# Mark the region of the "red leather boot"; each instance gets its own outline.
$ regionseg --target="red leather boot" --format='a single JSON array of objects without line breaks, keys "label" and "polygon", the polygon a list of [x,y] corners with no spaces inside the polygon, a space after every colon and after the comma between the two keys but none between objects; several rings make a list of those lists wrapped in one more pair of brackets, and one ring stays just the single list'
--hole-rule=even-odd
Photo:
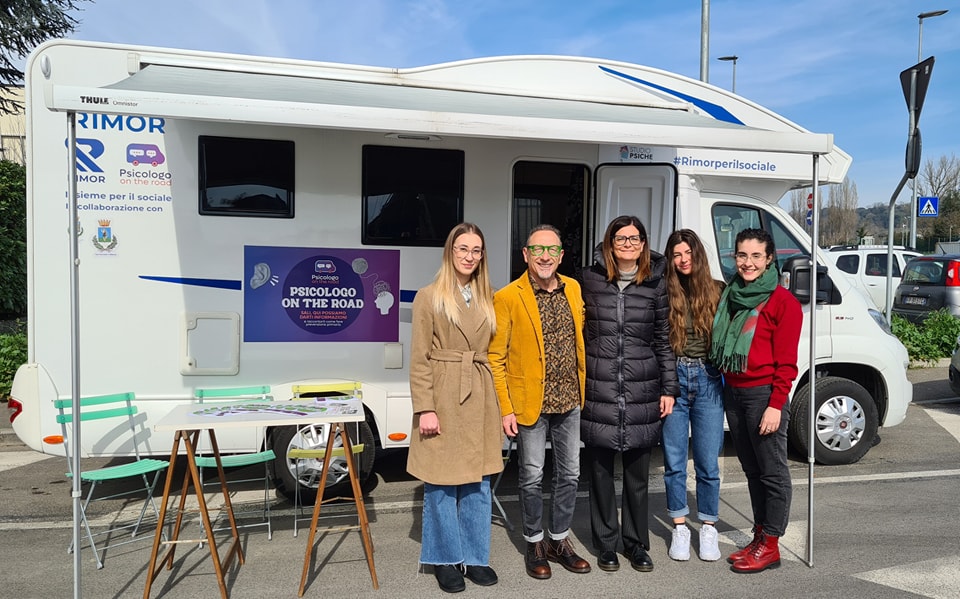
[{"label": "red leather boot", "polygon": [[779,537],[770,536],[763,534],[761,540],[750,553],[735,562],[731,567],[733,571],[741,573],[751,573],[760,572],[769,568],[775,568],[780,567]]},{"label": "red leather boot", "polygon": [[758,524],[754,526],[753,531],[754,535],[752,541],[746,546],[732,553],[727,559],[728,563],[732,564],[744,557],[752,551],[760,541],[762,537],[762,533],[763,529],[761,525]]}]

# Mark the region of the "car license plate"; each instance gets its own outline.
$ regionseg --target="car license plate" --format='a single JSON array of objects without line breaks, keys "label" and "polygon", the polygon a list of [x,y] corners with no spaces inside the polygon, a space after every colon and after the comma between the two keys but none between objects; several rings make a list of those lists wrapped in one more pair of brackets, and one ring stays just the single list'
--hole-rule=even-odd
[{"label": "car license plate", "polygon": [[915,296],[906,296],[903,301],[904,304],[915,305],[925,305],[927,298],[923,297]]}]

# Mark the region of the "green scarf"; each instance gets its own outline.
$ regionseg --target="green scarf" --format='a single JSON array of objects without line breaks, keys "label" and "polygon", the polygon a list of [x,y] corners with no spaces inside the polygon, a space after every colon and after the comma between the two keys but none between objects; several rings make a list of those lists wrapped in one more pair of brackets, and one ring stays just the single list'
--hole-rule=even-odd
[{"label": "green scarf", "polygon": [[759,314],[779,282],[779,276],[776,268],[772,265],[757,279],[748,285],[738,274],[724,291],[720,300],[713,325],[712,342],[710,353],[711,362],[722,371],[737,373],[744,372],[747,366],[747,358],[754,334]]}]

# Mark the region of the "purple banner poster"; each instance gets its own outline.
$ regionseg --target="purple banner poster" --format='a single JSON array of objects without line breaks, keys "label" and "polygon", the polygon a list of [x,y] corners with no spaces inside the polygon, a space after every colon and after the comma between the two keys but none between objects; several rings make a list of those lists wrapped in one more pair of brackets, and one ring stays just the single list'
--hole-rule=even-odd
[{"label": "purple banner poster", "polygon": [[346,249],[256,246],[244,246],[244,303],[243,324],[244,342],[397,342],[399,337],[399,250]]}]

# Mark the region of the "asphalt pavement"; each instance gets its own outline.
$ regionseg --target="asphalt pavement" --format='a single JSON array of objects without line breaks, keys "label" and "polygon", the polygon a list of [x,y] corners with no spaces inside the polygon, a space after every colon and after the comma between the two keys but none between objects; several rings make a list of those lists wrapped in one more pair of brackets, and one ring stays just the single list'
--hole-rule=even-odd
[{"label": "asphalt pavement", "polygon": [[[703,562],[696,555],[696,523],[691,561],[675,562],[666,556],[670,538],[659,453],[652,459],[650,520],[654,572],[642,574],[631,569],[625,557],[618,573],[600,572],[590,541],[586,483],[581,483],[573,534],[575,546],[595,565],[590,574],[572,574],[555,565],[552,579],[539,581],[526,576],[523,566],[523,538],[495,517],[492,531],[491,564],[501,576],[498,585],[483,588],[468,583],[462,597],[587,597],[831,597],[880,599],[909,597],[960,598],[960,524],[956,508],[960,487],[960,404],[946,382],[946,367],[909,371],[915,386],[915,401],[902,425],[882,431],[882,440],[856,465],[814,468],[812,477],[804,456],[791,456],[790,468],[795,488],[790,527],[782,540],[782,567],[750,576],[732,573],[725,561]],[[443,597],[429,569],[418,569],[421,485],[404,473],[405,451],[381,455],[366,495],[380,589],[374,592],[359,535],[352,530],[317,534],[305,597]],[[5,420],[0,429],[0,457],[8,456],[0,474],[0,487],[5,507],[0,517],[0,597],[42,598],[72,596],[73,557],[65,552],[72,533],[69,485],[63,481],[63,458],[47,458],[34,462],[21,451]],[[306,549],[306,531],[293,537],[293,509],[279,497],[273,501],[274,534],[270,541],[262,528],[241,532],[246,561],[227,573],[228,591],[233,598],[296,597]],[[89,550],[84,553],[80,578],[83,597],[143,597],[152,530],[141,541],[107,551],[104,570],[97,570]],[[150,597],[204,598],[219,596],[209,549],[187,543],[179,547],[173,569],[160,573]],[[724,556],[747,542],[751,523],[747,487],[729,441],[722,456],[720,543]],[[498,494],[512,524],[519,522],[515,461],[509,464]],[[323,508],[327,526],[355,523],[352,506],[337,505]],[[98,525],[130,516],[132,505],[93,514]],[[184,534],[199,536],[195,519],[188,524]]]}]

